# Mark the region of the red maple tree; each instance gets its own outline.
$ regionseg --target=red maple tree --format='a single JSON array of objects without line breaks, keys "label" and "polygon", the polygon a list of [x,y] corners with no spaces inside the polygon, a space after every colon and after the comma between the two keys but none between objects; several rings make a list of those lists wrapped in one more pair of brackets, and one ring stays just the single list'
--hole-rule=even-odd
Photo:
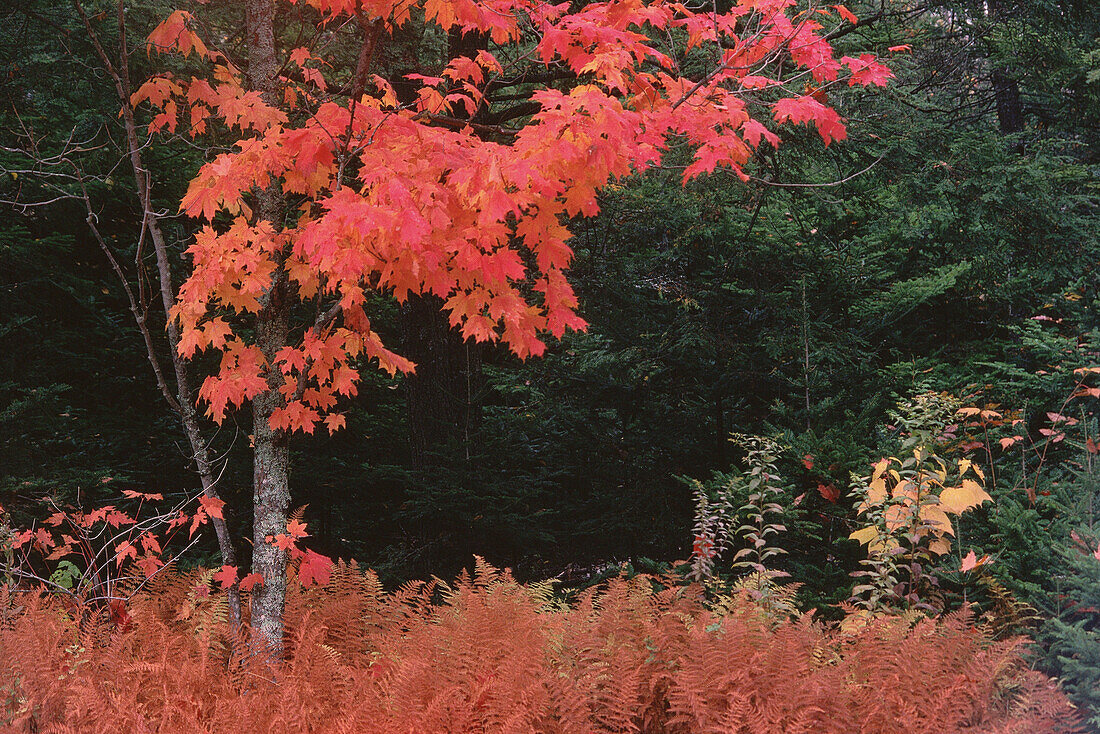
[{"label": "red maple tree", "polygon": [[[843,6],[801,8],[794,0],[737,0],[727,12],[662,0],[608,0],[575,5],[517,0],[247,0],[244,4],[248,63],[243,72],[212,39],[201,37],[196,17],[182,9],[171,14],[149,37],[150,48],[200,58],[203,71],[189,78],[165,73],[147,81],[131,98],[156,108],[151,127],[201,136],[216,128],[233,134],[235,145],[204,164],[181,202],[181,212],[204,222],[188,251],[194,266],[170,315],[180,328],[179,353],[187,358],[208,349],[221,354],[220,369],[204,381],[199,395],[215,422],[251,400],[254,426],[255,485],[253,573],[264,580],[253,596],[252,624],[279,646],[287,553],[274,539],[287,533],[289,433],[341,428],[340,397],[353,396],[365,358],[391,373],[412,371],[416,365],[386,347],[369,319],[368,296],[430,293],[442,299],[451,324],[467,339],[504,342],[520,358],[545,352],[544,336],[585,328],[565,272],[572,258],[568,222],[599,212],[598,193],[609,183],[661,163],[670,146],[688,146],[693,155],[683,172],[684,183],[723,166],[744,180],[756,148],[781,142],[775,130],[782,123],[814,125],[825,144],[845,138],[845,124],[820,91],[831,84],[883,85],[892,74],[871,55],[836,58],[825,32],[856,18]],[[420,23],[444,31],[440,61],[410,73],[396,72],[381,60],[385,41]],[[358,33],[358,58],[352,71],[323,50],[350,28]],[[275,33],[277,12],[281,22],[311,28],[314,43],[281,48]]]}]

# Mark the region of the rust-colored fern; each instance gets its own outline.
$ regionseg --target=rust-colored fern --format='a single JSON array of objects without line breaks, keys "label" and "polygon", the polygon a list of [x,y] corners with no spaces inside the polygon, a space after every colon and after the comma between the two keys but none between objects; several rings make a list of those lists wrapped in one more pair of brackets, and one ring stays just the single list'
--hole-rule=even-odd
[{"label": "rust-colored fern", "polygon": [[745,732],[1074,732],[1075,713],[1055,684],[1023,665],[1020,639],[994,640],[964,612],[933,620],[877,619],[842,633],[805,615],[786,622],[759,613],[748,598],[708,607],[695,587],[656,587],[649,578],[615,579],[566,605],[552,599],[546,585],[524,585],[480,562],[474,574],[450,583],[413,584],[385,593],[374,574],[340,563],[326,586],[292,590],[287,608],[286,661],[276,663],[249,639],[247,625],[237,637],[226,620],[224,597],[214,591],[209,572],[164,573],[130,600],[125,625],[106,612],[82,614],[55,597],[3,588],[0,597],[0,730],[17,732],[223,732],[523,732],[552,734]]}]

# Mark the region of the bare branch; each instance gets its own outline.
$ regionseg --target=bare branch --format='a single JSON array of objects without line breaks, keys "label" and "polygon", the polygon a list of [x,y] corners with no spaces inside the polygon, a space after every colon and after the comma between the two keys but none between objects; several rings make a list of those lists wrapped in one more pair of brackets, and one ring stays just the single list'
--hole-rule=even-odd
[{"label": "bare branch", "polygon": [[886,152],[880,156],[868,166],[844,178],[824,183],[782,183],[750,176],[751,180],[771,187],[788,188],[823,188],[839,186],[856,178],[868,172],[886,157]]}]

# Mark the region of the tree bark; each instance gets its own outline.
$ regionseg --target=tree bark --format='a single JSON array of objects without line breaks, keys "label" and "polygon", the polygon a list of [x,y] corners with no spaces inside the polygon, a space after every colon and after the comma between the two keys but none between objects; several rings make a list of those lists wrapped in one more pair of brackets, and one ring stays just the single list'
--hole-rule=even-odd
[{"label": "tree bark", "polygon": [[[280,549],[271,542],[274,537],[286,532],[290,499],[289,484],[289,438],[285,431],[271,429],[270,420],[275,410],[285,404],[277,388],[281,382],[276,370],[268,373],[268,391],[253,399],[253,543],[252,572],[262,575],[263,584],[252,593],[251,625],[261,636],[276,658],[283,653],[283,620],[287,583],[287,552]],[[278,67],[274,39],[274,7],[271,0],[248,0],[245,4],[248,85],[251,89],[259,92],[268,104],[275,105],[275,82]],[[262,298],[256,320],[256,343],[269,365],[274,364],[275,353],[288,343],[289,327],[286,271],[280,261],[272,278],[272,283]],[[271,222],[276,230],[281,229],[282,202],[276,187],[274,183],[258,193],[256,212],[258,219]]]},{"label": "tree bark", "polygon": [[[275,655],[282,654],[283,621],[287,584],[287,553],[270,542],[275,536],[286,533],[290,497],[289,488],[289,442],[286,432],[272,429],[269,422],[274,410],[282,405],[282,398],[274,388],[253,399],[254,462],[253,483],[253,551],[251,571],[264,577],[262,586],[254,589],[251,599],[251,626],[260,634]],[[257,318],[257,344],[270,361],[277,349],[286,342],[287,324],[285,316],[277,306],[265,306]]]},{"label": "tree bark", "polygon": [[713,409],[714,413],[716,438],[716,454],[718,459],[718,463],[722,468],[726,467],[727,446],[729,441],[729,436],[725,421],[725,413],[724,398],[721,388],[717,388],[714,393]]},{"label": "tree bark", "polygon": [[1007,74],[1004,69],[995,69],[992,73],[992,81],[994,88],[997,116],[1000,130],[1003,135],[1010,135],[1023,131],[1024,127],[1023,107],[1018,82]]},{"label": "tree bark", "polygon": [[[1024,114],[1022,100],[1018,80],[1002,65],[995,65],[991,73],[991,82],[993,87],[996,112],[1000,131],[1004,135],[1010,135],[1024,131]],[[993,23],[1001,22],[1010,12],[1001,0],[989,0],[986,6],[988,19]],[[1017,143],[1017,147],[1022,150],[1022,146]]]}]

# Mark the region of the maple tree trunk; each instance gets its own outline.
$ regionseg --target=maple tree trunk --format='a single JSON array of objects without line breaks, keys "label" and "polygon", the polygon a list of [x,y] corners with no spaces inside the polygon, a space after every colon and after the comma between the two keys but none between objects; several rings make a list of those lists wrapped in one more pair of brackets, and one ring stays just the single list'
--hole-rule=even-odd
[{"label": "maple tree trunk", "polygon": [[[269,541],[273,537],[286,532],[289,503],[289,442],[285,432],[271,429],[269,423],[272,413],[282,403],[277,392],[269,391],[253,400],[254,460],[253,487],[253,545],[252,572],[262,574],[264,584],[254,589],[251,599],[251,627],[259,632],[273,651],[282,654],[283,619],[287,580],[287,553]],[[269,347],[286,340],[286,318],[275,309],[264,309],[257,321],[258,344],[266,354]]]},{"label": "maple tree trunk", "polygon": [[[217,479],[195,407],[195,399],[187,363],[177,352],[180,336],[178,323],[167,317],[176,299],[168,248],[152,198],[152,178],[141,157],[142,143],[138,136],[131,98],[124,0],[119,0],[116,7],[119,37],[118,64],[113,64],[80,1],[74,0],[74,6],[82,19],[94,48],[114,84],[116,93],[121,103],[127,150],[133,174],[137,196],[143,212],[143,228],[152,242],[157,266],[158,283],[162,306],[165,310],[168,347],[176,383],[176,394],[174,398],[169,390],[154,348],[144,309],[134,299],[123,273],[95,227],[89,201],[89,223],[116,270],[130,299],[131,309],[147,347],[147,355],[165,400],[178,414],[190,447],[191,453],[204,495],[213,499],[220,499],[216,487]],[[211,518],[223,564],[236,565],[236,554],[225,518]],[[235,627],[240,621],[240,591],[234,584],[228,595],[230,615]]]},{"label": "maple tree trunk", "polygon": [[[251,599],[251,626],[259,633],[276,656],[281,656],[287,579],[287,552],[273,544],[269,539],[286,532],[290,499],[289,486],[289,438],[285,431],[272,429],[270,423],[273,412],[285,403],[277,389],[281,381],[275,370],[268,375],[269,390],[253,399],[253,545],[252,572],[263,576],[263,584],[254,590]],[[248,58],[247,74],[249,86],[260,93],[273,106],[277,65],[274,41],[274,10],[272,0],[248,0],[245,5]],[[286,271],[280,264],[273,276],[271,285],[261,300],[261,307],[256,319],[256,344],[269,364],[274,364],[276,351],[287,345],[289,327]],[[281,203],[276,187],[270,186],[258,193],[256,212],[258,219],[269,221],[278,228]]]}]

